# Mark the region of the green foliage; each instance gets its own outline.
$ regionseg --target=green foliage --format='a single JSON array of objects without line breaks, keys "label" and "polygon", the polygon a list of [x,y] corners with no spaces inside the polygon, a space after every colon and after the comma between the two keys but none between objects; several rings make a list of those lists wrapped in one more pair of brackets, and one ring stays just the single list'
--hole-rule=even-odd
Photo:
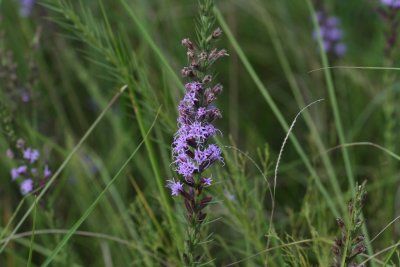
[{"label": "green foliage", "polygon": [[[160,1],[101,1],[43,0],[36,5],[30,17],[19,17],[18,1],[0,1],[0,151],[3,155],[20,137],[38,149],[55,174],[36,194],[21,196],[17,184],[10,179],[10,171],[16,163],[5,156],[1,157],[0,220],[0,266],[181,266],[185,235],[184,204],[171,198],[164,182],[173,177],[171,162],[171,142],[176,129],[177,105],[184,89],[178,71],[186,64],[185,51],[180,42],[184,37],[197,35],[201,50],[210,51],[208,40],[218,24],[224,30],[218,47],[225,47],[231,56],[217,64],[218,79],[225,87],[218,102],[224,118],[218,124],[223,133],[217,140],[223,149],[225,165],[217,168],[213,176],[214,184],[210,189],[213,201],[207,209],[208,219],[204,226],[206,232],[212,234],[207,242],[200,244],[206,266],[328,266],[334,258],[331,248],[338,233],[334,219],[343,215],[346,223],[359,216],[364,222],[362,230],[369,250],[356,258],[368,266],[399,266],[399,217],[400,181],[398,173],[400,144],[397,139],[399,107],[396,103],[399,93],[397,58],[385,58],[384,26],[381,19],[372,12],[379,3],[360,1],[324,1],[327,10],[341,17],[348,51],[343,59],[332,59],[321,50],[322,43],[311,38],[316,25],[311,1],[263,1],[259,0],[197,1],[164,0]],[[369,195],[361,213],[347,215],[347,200],[355,197],[355,183],[368,180],[365,189]],[[291,122],[301,108],[321,97],[324,101],[305,110],[298,119],[283,153],[275,185],[273,172],[280,148]],[[20,100],[21,87],[31,93],[31,101],[26,103]],[[366,22],[355,27],[354,11]],[[358,68],[327,68],[331,66],[360,66]],[[275,202],[274,214],[270,222],[273,198]]]}]

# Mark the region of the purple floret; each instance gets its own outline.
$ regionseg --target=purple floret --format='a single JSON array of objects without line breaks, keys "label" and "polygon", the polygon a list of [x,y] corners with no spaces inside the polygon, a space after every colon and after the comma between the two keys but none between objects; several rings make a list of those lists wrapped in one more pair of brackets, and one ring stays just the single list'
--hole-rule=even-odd
[{"label": "purple floret", "polygon": [[13,181],[18,178],[19,174],[19,172],[17,168],[13,168],[11,171],[11,177]]},{"label": "purple floret", "polygon": [[176,181],[174,179],[170,180],[167,180],[166,188],[167,187],[171,189],[171,195],[173,196],[177,196],[179,195],[181,190],[183,190],[183,184],[178,181]]},{"label": "purple floret", "polygon": [[33,183],[32,179],[29,178],[25,180],[21,183],[20,188],[22,194],[25,195],[29,193],[33,190]]},{"label": "purple floret", "polygon": [[45,165],[44,170],[44,177],[47,178],[50,176],[51,176],[52,173],[48,166],[49,165]]},{"label": "purple floret", "polygon": [[33,163],[39,159],[40,154],[38,150],[36,149],[28,148],[24,150],[23,155],[24,159],[26,159],[30,161],[30,163]]},{"label": "purple floret", "polygon": [[210,186],[212,183],[212,178],[210,177],[204,177],[206,178],[202,178],[202,184],[205,186]]},{"label": "purple floret", "polygon": [[11,171],[11,176],[13,181],[17,179],[20,175],[26,173],[28,168],[28,167],[24,165],[22,166],[21,166],[17,168],[13,168]]}]

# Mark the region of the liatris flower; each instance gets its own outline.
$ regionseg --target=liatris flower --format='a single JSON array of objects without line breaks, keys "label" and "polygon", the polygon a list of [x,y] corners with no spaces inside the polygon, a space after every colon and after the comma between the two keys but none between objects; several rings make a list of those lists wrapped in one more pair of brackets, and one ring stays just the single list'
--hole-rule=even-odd
[{"label": "liatris flower", "polygon": [[212,185],[212,177],[203,173],[216,162],[224,163],[220,148],[215,144],[210,143],[211,138],[221,132],[212,123],[222,117],[221,112],[213,103],[222,92],[223,88],[222,84],[213,84],[213,78],[209,71],[211,65],[222,57],[227,56],[226,49],[211,48],[212,43],[219,38],[222,33],[220,28],[211,30],[215,19],[212,12],[213,0],[201,0],[200,5],[200,24],[198,28],[199,44],[194,44],[189,38],[183,39],[182,44],[187,50],[189,65],[181,70],[182,76],[190,79],[185,86],[185,94],[178,106],[178,130],[175,135],[172,147],[173,163],[176,171],[182,178],[168,180],[166,186],[171,189],[171,195],[183,197],[187,212],[188,230],[188,239],[186,243],[184,256],[185,262],[188,266],[195,266],[200,258],[194,255],[196,247],[200,241],[200,228],[207,215],[202,211],[211,202],[211,196],[200,197],[204,189]]},{"label": "liatris flower", "polygon": [[356,192],[355,197],[348,205],[348,210],[350,217],[350,223],[346,226],[345,222],[340,218],[336,219],[341,232],[341,236],[335,240],[335,243],[332,248],[333,253],[334,257],[333,267],[345,266],[358,267],[362,267],[365,265],[357,264],[356,261],[356,257],[361,253],[366,252],[366,247],[364,243],[364,236],[358,233],[363,223],[363,222],[360,218],[361,213],[366,199],[365,182],[361,186],[356,185]]},{"label": "liatris flower", "polygon": [[[340,26],[340,21],[338,17],[332,16],[327,16],[325,12],[321,10],[317,12],[317,17],[320,29],[320,33],[323,43],[323,47],[326,52],[337,57],[342,57],[345,53],[347,48],[346,47],[342,40],[343,32]],[[314,31],[313,36],[316,40],[318,37],[318,32]]]},{"label": "liatris flower", "polygon": [[[10,173],[12,181],[17,181],[20,185],[20,190],[23,195],[25,195],[31,192],[36,188],[43,186],[52,173],[48,165],[44,163],[44,165],[39,162],[40,157],[40,153],[37,149],[27,148],[25,146],[25,141],[19,138],[16,144],[16,150],[8,149],[6,153],[8,157],[18,162],[18,166],[11,169]],[[41,171],[37,171],[39,167]]]},{"label": "liatris flower", "polygon": [[[222,91],[222,84],[210,85],[212,77],[203,73],[204,66],[209,65],[227,54],[224,49],[220,50],[214,49],[208,53],[199,49],[188,39],[185,39],[181,42],[187,49],[187,53],[189,56],[190,66],[183,68],[182,75],[188,77],[192,80],[185,85],[186,92],[178,107],[179,116],[177,121],[179,128],[175,135],[173,143],[173,155],[177,173],[184,178],[183,182],[191,187],[197,187],[210,186],[212,179],[208,177],[201,177],[202,173],[212,165],[215,161],[223,162],[220,149],[217,145],[209,143],[210,138],[221,132],[211,124],[217,119],[222,117],[220,110],[212,104],[213,102]],[[179,182],[172,180],[166,185],[172,190],[173,195],[177,195],[176,187]],[[212,38],[219,38],[214,36],[220,36],[221,31],[218,27],[212,34]],[[196,175],[199,179],[195,179]]]},{"label": "liatris flower", "polygon": [[31,16],[30,15],[35,4],[36,0],[20,0],[20,11],[19,9],[20,16],[25,17]]}]

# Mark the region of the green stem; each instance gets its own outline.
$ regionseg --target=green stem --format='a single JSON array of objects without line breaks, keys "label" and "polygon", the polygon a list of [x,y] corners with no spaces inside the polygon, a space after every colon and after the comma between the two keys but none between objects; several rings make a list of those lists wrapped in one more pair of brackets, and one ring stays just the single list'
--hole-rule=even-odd
[{"label": "green stem", "polygon": [[[72,158],[86,140],[90,135],[103,118],[107,112],[125,90],[126,90],[127,86],[121,87],[108,104],[91,126],[89,128],[84,135],[79,141],[78,143],[68,155],[61,165],[46,184],[45,186],[38,195],[36,201],[38,202],[44,195],[55,181]],[[25,221],[34,208],[36,204],[34,202],[28,209],[22,217],[9,236],[13,236],[19,229]],[[6,240],[3,244],[0,249],[0,255],[7,245],[10,240]]]},{"label": "green stem", "polygon": [[[275,102],[272,98],[267,89],[263,84],[252,66],[235,38],[232,34],[226,22],[218,9],[215,6],[214,10],[216,14],[218,20],[221,26],[239,57],[248,72],[262,95],[265,99],[268,104],[284,130],[287,131],[289,128],[289,126],[285,119],[283,115],[280,111]],[[301,146],[296,136],[294,135],[290,135],[289,138],[303,161],[308,171],[310,172],[312,179],[314,179],[318,188],[325,199],[330,209],[334,216],[339,217],[339,212],[332,200],[332,198],[322,183],[317,173],[313,167],[305,152]]]},{"label": "green stem", "polygon": [[[331,73],[329,67],[328,59],[323,47],[323,42],[321,36],[318,36],[318,42],[320,50],[320,54],[322,62],[324,69],[324,73],[327,84],[328,92],[331,106],[334,117],[335,124],[340,144],[345,144],[346,142],[342,123],[337,100],[336,98],[335,89]],[[353,172],[348,151],[346,147],[342,147],[341,149],[348,181],[350,187],[355,189],[355,181]],[[318,33],[320,31],[319,24],[317,18],[315,14],[315,10],[311,0],[307,0],[307,3],[311,16],[312,14],[313,24]],[[367,245],[368,254],[372,255],[373,253],[372,247],[369,241],[369,235],[365,224],[362,225],[362,231],[365,237],[365,242]],[[352,190],[352,195],[354,199],[355,196],[355,191]],[[375,267],[375,263],[371,263],[373,267]],[[363,219],[362,213],[360,218]]]}]

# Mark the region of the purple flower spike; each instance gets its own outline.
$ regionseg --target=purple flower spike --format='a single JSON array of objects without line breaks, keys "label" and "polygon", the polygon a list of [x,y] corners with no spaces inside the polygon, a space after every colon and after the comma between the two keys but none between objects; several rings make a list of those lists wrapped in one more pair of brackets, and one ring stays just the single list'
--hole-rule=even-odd
[{"label": "purple flower spike", "polygon": [[170,180],[167,180],[167,185],[165,186],[171,189],[171,195],[174,196],[178,196],[183,189],[183,184],[178,181],[176,181],[174,179]]},{"label": "purple flower spike", "polygon": [[30,178],[25,180],[21,183],[20,188],[22,194],[25,195],[29,193],[33,190],[33,183],[32,178],[31,180]]},{"label": "purple flower spike", "polygon": [[26,159],[30,161],[30,163],[33,163],[39,159],[40,154],[38,150],[36,149],[34,149],[28,148],[24,150],[23,155],[24,159]]}]

